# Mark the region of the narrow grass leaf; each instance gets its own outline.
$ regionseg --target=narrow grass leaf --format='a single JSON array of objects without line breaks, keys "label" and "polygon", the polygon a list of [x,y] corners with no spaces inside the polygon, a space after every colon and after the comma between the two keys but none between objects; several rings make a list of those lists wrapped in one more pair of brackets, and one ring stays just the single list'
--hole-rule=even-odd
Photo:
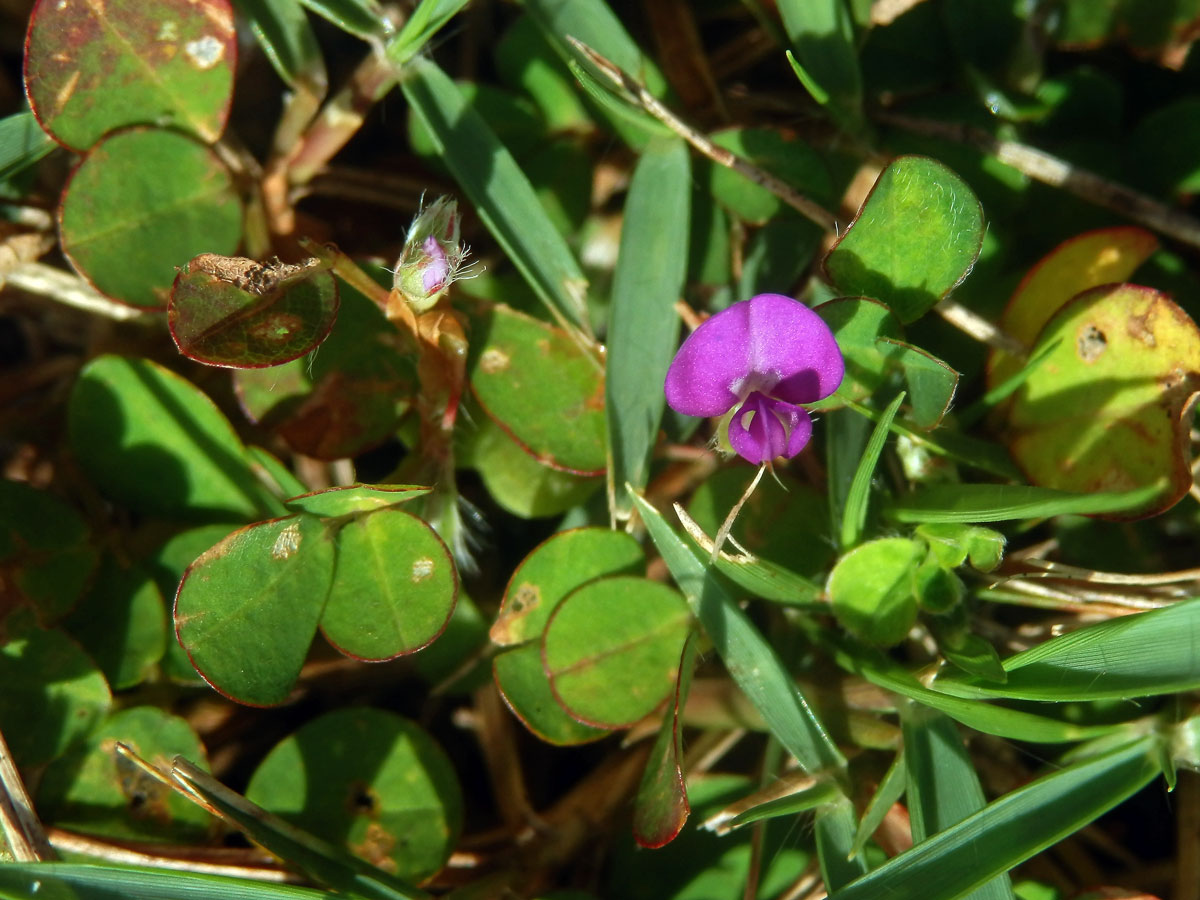
[{"label": "narrow grass leaf", "polygon": [[677,584],[682,589],[693,612],[702,624],[736,683],[759,711],[771,731],[807,772],[812,774],[844,766],[844,759],[775,652],[725,590],[721,583],[684,540],[679,537],[656,509],[639,496],[634,495],[635,504]]},{"label": "narrow grass leaf", "polygon": [[28,864],[7,864],[0,867],[0,896],[7,898],[45,897],[85,900],[175,900],[194,897],[209,900],[336,900],[348,895],[307,888],[257,882],[224,876],[201,874],[127,865],[45,862]]},{"label": "narrow grass leaf", "polygon": [[[679,322],[674,305],[681,293],[687,265],[691,184],[690,161],[687,146],[681,139],[652,140],[638,161],[627,196],[609,318],[605,392],[611,462],[608,475],[617,487],[628,483],[636,490],[646,486],[651,453],[656,442],[665,402],[663,383],[678,341]],[[618,487],[618,516],[628,516],[632,502],[623,489]]]},{"label": "narrow grass leaf", "polygon": [[785,29],[799,62],[796,74],[805,73],[804,84],[818,101],[827,107],[834,120],[853,132],[861,123],[862,82],[850,13],[844,0],[780,0],[778,5]]},{"label": "narrow grass leaf", "polygon": [[172,777],[190,795],[216,815],[241,830],[253,841],[300,870],[314,881],[354,896],[376,900],[428,900],[430,894],[409,885],[350,853],[288,823],[247,800],[183,758],[176,756],[172,766]]},{"label": "narrow grass leaf", "polygon": [[327,20],[342,30],[361,38],[368,39],[383,37],[393,29],[376,0],[298,0],[301,4]]},{"label": "narrow grass leaf", "polygon": [[481,218],[526,280],[557,319],[587,331],[585,299],[587,281],[561,234],[547,216],[527,177],[479,114],[469,106],[456,84],[431,60],[416,59],[409,66],[400,84],[405,96],[431,136],[441,157],[470,199]]},{"label": "narrow grass leaf", "polygon": [[895,758],[869,802],[860,821],[854,840],[852,850],[856,853],[861,852],[867,842],[882,823],[888,811],[904,795],[907,785],[907,772],[902,751]]},{"label": "narrow grass leaf", "polygon": [[41,159],[57,146],[39,125],[31,112],[24,111],[0,119],[0,183]]},{"label": "narrow grass leaf", "polygon": [[1082,726],[1022,711],[963,698],[926,687],[913,675],[899,665],[888,662],[882,655],[871,652],[872,659],[867,659],[867,651],[849,649],[846,645],[830,642],[838,665],[885,689],[939,711],[976,730],[1006,738],[1041,743],[1066,743],[1099,736],[1123,727],[1119,725]]},{"label": "narrow grass leaf", "polygon": [[956,522],[975,523],[1046,517],[1067,514],[1094,514],[1117,513],[1138,506],[1162,492],[1161,484],[1156,484],[1124,492],[1076,493],[1023,485],[973,484],[951,484],[933,485],[915,494],[894,502],[885,510],[888,516],[897,522]]},{"label": "narrow grass leaf", "polygon": [[1056,702],[1130,698],[1188,691],[1200,688],[1200,658],[1194,650],[1200,642],[1200,599],[1192,599],[1159,609],[1111,619],[1050,640],[1005,660],[1003,664],[1008,676],[1003,684],[967,677],[939,679],[937,688],[967,698],[1015,698]]},{"label": "narrow grass leaf", "polygon": [[1138,791],[1160,774],[1157,736],[1151,735],[1132,741],[1109,752],[1059,770],[998,799],[966,819],[924,841],[831,895],[832,900],[950,900],[960,897],[1081,828]]},{"label": "narrow grass leaf", "polygon": [[400,31],[388,44],[385,51],[390,60],[399,65],[405,64],[421,51],[432,37],[455,15],[465,6],[468,0],[422,0],[413,11]]},{"label": "narrow grass leaf", "polygon": [[279,76],[291,88],[299,81],[324,85],[328,79],[318,43],[307,16],[298,0],[235,0],[235,6],[247,19],[258,43]]},{"label": "narrow grass leaf", "polygon": [[866,520],[871,480],[887,438],[890,426],[907,393],[902,391],[887,407],[877,422],[857,467],[847,495],[842,516],[840,540],[842,548],[854,547],[861,539]]},{"label": "narrow grass leaf", "polygon": [[[983,790],[955,724],[949,717],[913,704],[903,711],[901,721],[904,743],[908,805],[914,842],[919,842],[958,823],[986,805]],[[965,900],[1013,900],[1011,882],[1005,873],[967,894]]]}]

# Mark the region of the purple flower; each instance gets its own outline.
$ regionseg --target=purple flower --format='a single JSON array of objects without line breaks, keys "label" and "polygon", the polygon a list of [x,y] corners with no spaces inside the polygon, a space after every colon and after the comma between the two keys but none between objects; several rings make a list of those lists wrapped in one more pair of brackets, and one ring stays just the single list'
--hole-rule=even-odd
[{"label": "purple flower", "polygon": [[799,302],[779,294],[762,294],[735,304],[706,320],[686,339],[671,364],[665,380],[665,397],[672,408],[687,415],[710,417],[732,413],[728,426],[729,446],[747,461],[759,465],[780,456],[792,458],[807,444],[813,427],[808,413],[796,404],[813,403],[835,392],[844,375],[844,360],[830,329],[818,315]]}]

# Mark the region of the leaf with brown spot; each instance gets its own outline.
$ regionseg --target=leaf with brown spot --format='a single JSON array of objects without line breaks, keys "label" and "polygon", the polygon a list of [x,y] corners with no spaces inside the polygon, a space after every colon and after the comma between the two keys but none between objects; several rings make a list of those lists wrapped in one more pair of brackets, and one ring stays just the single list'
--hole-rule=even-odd
[{"label": "leaf with brown spot", "polygon": [[[1001,329],[1026,346],[1031,346],[1049,319],[1071,299],[1083,291],[1100,285],[1125,282],[1158,247],[1157,239],[1149,232],[1134,226],[1122,226],[1086,232],[1061,243],[1029,270],[1010,298],[998,322]],[[1002,350],[993,350],[989,356],[987,378],[989,387],[995,387],[1016,373],[1022,367],[1019,360]]]},{"label": "leaf with brown spot", "polygon": [[1015,397],[1008,416],[1010,452],[1035,485],[1076,492],[1122,491],[1162,484],[1162,489],[1153,499],[1120,515],[1120,519],[1145,517],[1166,510],[1186,494],[1192,483],[1188,450],[1188,425],[1184,414],[1200,384],[1200,328],[1168,297],[1150,288],[1125,284],[1104,285],[1080,293],[1051,319],[1041,333],[1035,352],[1048,351],[1044,363],[1032,372]]},{"label": "leaf with brown spot", "polygon": [[336,319],[339,303],[337,281],[312,260],[301,264],[259,263],[246,259],[205,253],[193,259],[177,275],[168,306],[168,322],[174,341],[184,355],[205,364],[237,368],[265,368],[288,362],[310,352],[327,337]]}]

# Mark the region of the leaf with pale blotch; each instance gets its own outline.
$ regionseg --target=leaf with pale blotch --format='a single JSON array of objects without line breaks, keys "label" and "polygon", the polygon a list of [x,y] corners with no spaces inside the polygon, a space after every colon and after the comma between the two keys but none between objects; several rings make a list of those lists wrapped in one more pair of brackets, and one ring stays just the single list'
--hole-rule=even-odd
[{"label": "leaf with pale blotch", "polygon": [[[1122,226],[1087,232],[1061,243],[1029,270],[1010,298],[998,322],[1000,328],[1025,346],[1031,347],[1050,318],[1072,298],[1083,291],[1100,285],[1125,282],[1158,247],[1157,239],[1149,232],[1134,226]],[[989,387],[997,387],[1021,368],[1021,361],[1001,350],[992,350],[988,361],[987,380]]]},{"label": "leaf with pale blotch", "polygon": [[604,400],[604,380],[599,363],[584,352],[564,331],[499,305],[480,323],[472,337],[472,356],[469,365],[469,382],[481,406],[512,438],[541,463],[578,474],[597,474],[605,468],[607,439]]},{"label": "leaf with pale blotch", "polygon": [[604,576],[637,573],[645,567],[644,553],[636,540],[624,532],[597,527],[585,527],[555,534],[532,551],[514,572],[506,588],[497,619],[490,631],[491,640],[500,645],[513,645],[539,639],[552,613],[566,595],[587,582]]},{"label": "leaf with pale blotch", "polygon": [[323,612],[334,570],[334,545],[321,519],[301,513],[292,517],[260,522],[234,532],[199,557],[185,572],[177,594],[174,613],[176,634],[198,672],[214,689],[236,701],[257,707],[283,703],[298,676]]},{"label": "leaf with pale blotch", "polygon": [[1200,330],[1186,313],[1164,295],[1150,288],[1127,285],[1103,285],[1076,296],[1042,330],[1035,353],[1048,348],[1044,363],[1031,373],[1015,396],[1008,418],[1010,452],[1035,485],[1084,493],[1159,489],[1148,500],[1115,513],[1116,518],[1135,518],[1155,514],[1177,503],[1191,488],[1188,405],[1200,385]]},{"label": "leaf with pale blotch", "polygon": [[229,0],[157,0],[153,3],[127,2],[83,2],[79,0],[40,0],[31,16],[26,46],[25,77],[31,107],[44,129],[65,146],[78,151],[86,150],[107,133],[127,125],[167,125],[193,134],[209,143],[216,142],[224,129],[231,103],[237,39]]},{"label": "leaf with pale blotch", "polygon": [[385,660],[416,651],[428,645],[441,634],[454,609],[458,587],[457,573],[448,549],[428,524],[408,512],[392,508],[356,518],[339,529],[336,536],[337,563],[320,627],[327,640],[345,654],[370,661]]}]

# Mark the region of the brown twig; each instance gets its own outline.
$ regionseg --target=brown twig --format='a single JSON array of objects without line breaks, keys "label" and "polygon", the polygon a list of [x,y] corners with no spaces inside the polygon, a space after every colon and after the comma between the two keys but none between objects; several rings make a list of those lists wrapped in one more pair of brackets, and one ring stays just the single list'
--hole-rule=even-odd
[{"label": "brown twig", "polygon": [[711,160],[735,171],[769,191],[823,229],[832,232],[838,230],[834,215],[772,174],[755,166],[728,150],[715,144],[704,135],[677,117],[639,83],[615,64],[576,38],[568,36],[567,40],[602,73],[627,95],[628,99],[653,116]]}]

